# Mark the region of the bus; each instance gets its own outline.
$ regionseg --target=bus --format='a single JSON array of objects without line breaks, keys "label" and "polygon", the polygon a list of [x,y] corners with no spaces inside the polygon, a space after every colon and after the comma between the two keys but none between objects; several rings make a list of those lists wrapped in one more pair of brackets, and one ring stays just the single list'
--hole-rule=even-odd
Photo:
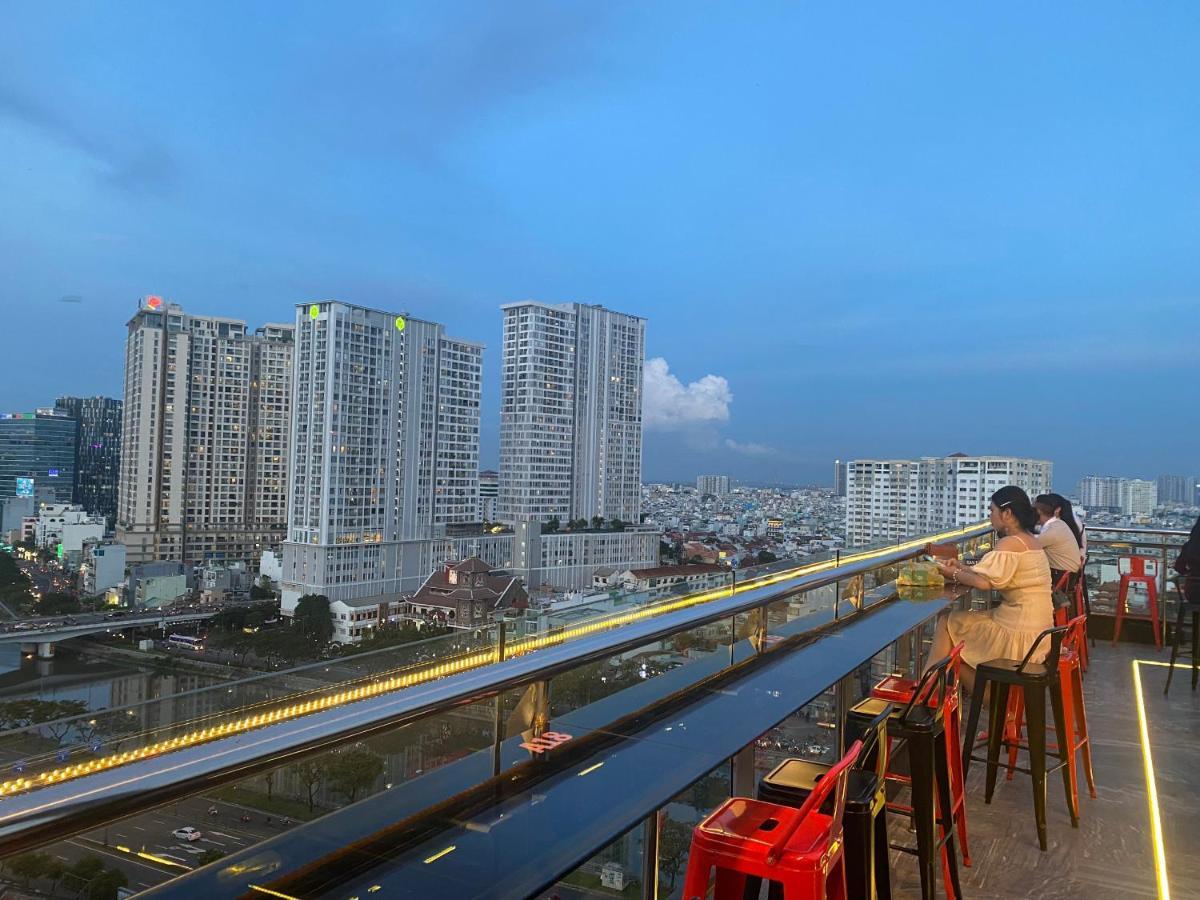
[{"label": "bus", "polygon": [[168,646],[197,651],[204,651],[204,638],[199,636],[172,634],[168,639]]}]

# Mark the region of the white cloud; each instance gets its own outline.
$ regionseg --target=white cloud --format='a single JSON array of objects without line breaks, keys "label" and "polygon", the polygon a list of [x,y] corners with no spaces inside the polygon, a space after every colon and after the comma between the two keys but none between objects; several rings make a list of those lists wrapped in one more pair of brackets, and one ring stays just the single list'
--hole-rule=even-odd
[{"label": "white cloud", "polygon": [[776,456],[779,451],[772,447],[758,443],[750,442],[742,443],[729,438],[725,438],[725,446],[729,449],[740,454],[753,457]]},{"label": "white cloud", "polygon": [[693,425],[729,421],[729,406],[733,398],[728,382],[724,377],[710,374],[685,386],[670,370],[666,360],[660,357],[647,360],[644,370],[643,423],[646,428],[672,429]]}]

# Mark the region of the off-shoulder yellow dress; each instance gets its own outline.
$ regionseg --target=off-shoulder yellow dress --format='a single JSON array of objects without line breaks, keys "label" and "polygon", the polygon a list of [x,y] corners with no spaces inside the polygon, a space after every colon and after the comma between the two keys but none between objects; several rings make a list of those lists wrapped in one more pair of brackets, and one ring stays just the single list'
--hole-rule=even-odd
[{"label": "off-shoulder yellow dress", "polygon": [[[1051,593],[1051,575],[1047,557],[1043,550],[1025,548],[1021,550],[995,550],[987,553],[971,571],[988,579],[993,589],[1001,592],[1003,600],[999,606],[987,611],[957,611],[950,614],[947,627],[953,643],[965,642],[962,660],[973,667],[995,659],[1023,659],[1041,632],[1053,626],[1053,605]],[[1042,662],[1050,644],[1045,641],[1032,662]]]}]

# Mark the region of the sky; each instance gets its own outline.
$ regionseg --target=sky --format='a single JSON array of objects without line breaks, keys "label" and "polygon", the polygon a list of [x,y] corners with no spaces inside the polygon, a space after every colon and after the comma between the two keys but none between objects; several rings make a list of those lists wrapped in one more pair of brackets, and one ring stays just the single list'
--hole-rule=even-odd
[{"label": "sky", "polygon": [[500,304],[525,299],[595,303],[647,318],[644,478],[662,481],[722,472],[749,483],[832,483],[832,459],[994,453],[1052,459],[1060,491],[1088,472],[1143,477],[1200,471],[1195,391],[1200,358],[1200,19],[1192,2],[1011,4],[618,3],[65,3],[4,3],[0,75],[0,405],[16,412],[50,404],[59,393],[121,395],[125,325],[143,295],[159,293],[194,313],[239,316],[252,325],[293,319],[296,303],[330,297],[443,322],[452,336],[486,342],[482,465],[497,465]]}]

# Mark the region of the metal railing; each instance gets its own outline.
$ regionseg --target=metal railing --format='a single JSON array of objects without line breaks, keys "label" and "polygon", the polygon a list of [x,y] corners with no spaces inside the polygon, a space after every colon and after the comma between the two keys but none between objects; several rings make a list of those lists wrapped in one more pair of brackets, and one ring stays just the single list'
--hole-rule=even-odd
[{"label": "metal railing", "polygon": [[[671,637],[727,621],[734,632],[740,619],[797,597],[833,587],[828,608],[834,618],[860,612],[839,602],[838,584],[856,579],[859,592],[869,579],[890,581],[890,568],[921,553],[927,541],[955,541],[973,550],[991,535],[990,525],[980,524],[917,539],[891,548],[868,551],[769,575],[710,591],[624,612],[556,632],[472,650],[416,668],[379,673],[330,691],[314,691],[254,706],[238,718],[202,723],[199,730],[164,738],[156,732],[155,743],[101,755],[91,748],[91,757],[0,785],[5,801],[0,808],[0,855],[20,851],[203,791],[210,790],[436,714],[466,707]],[[503,741],[498,703],[493,741]]]}]

